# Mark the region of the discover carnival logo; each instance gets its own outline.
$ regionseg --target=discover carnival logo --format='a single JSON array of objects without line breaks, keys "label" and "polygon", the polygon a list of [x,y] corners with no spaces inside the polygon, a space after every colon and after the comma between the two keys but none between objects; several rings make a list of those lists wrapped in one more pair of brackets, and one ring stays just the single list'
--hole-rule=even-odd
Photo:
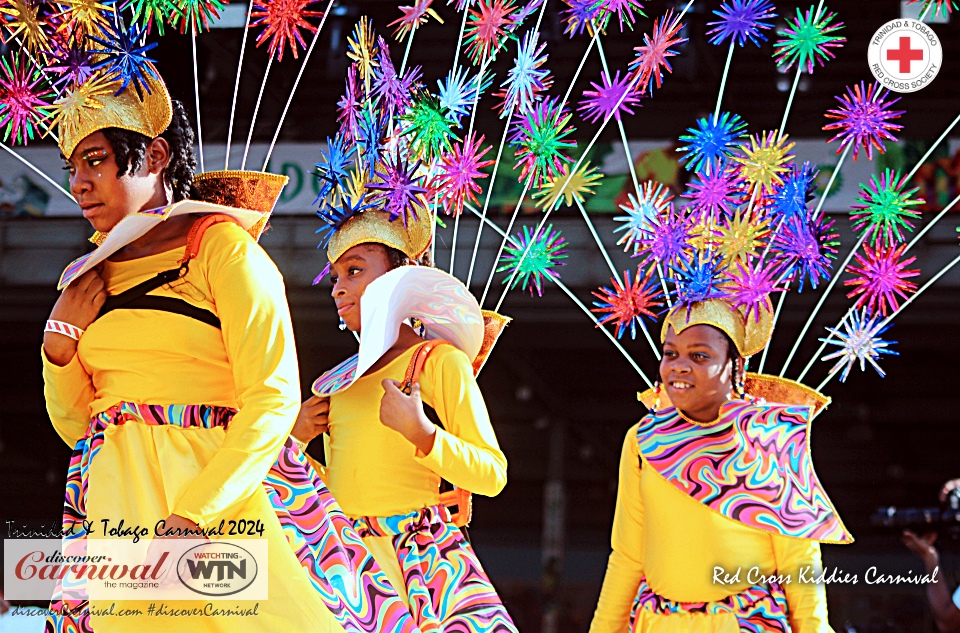
[{"label": "discover carnival logo", "polygon": [[905,93],[915,92],[929,85],[937,75],[942,65],[943,51],[940,40],[930,26],[918,20],[907,18],[902,18],[888,22],[878,29],[870,41],[868,49],[868,61],[872,74],[882,86],[894,92]]},{"label": "discover carnival logo", "polygon": [[4,557],[3,574],[5,598],[15,600],[47,600],[61,587],[94,600],[196,600],[200,596],[217,599],[227,597],[234,600],[268,600],[268,542],[264,539],[142,539],[135,543],[132,539],[87,539],[4,539],[3,548]]}]

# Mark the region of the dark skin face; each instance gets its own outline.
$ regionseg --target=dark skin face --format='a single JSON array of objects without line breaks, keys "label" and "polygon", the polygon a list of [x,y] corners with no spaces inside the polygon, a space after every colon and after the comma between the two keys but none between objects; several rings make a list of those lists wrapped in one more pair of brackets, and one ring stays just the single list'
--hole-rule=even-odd
[{"label": "dark skin face", "polygon": [[[170,147],[164,138],[153,139],[146,147],[145,157],[139,169],[117,178],[118,168],[113,148],[102,131],[98,131],[84,138],[65,162],[65,169],[69,171],[69,189],[86,218],[96,231],[109,232],[126,216],[139,211],[165,206],[172,202],[172,191],[164,180],[163,174],[171,159]],[[114,259],[132,259],[183,245],[192,220],[184,215],[162,223],[145,235],[122,249]]]},{"label": "dark skin face", "polygon": [[660,365],[660,377],[670,401],[687,417],[698,422],[708,422],[717,419],[721,407],[733,390],[734,362],[739,366],[738,361],[731,362],[727,340],[721,331],[709,325],[694,325],[677,334],[673,328],[669,326],[663,347],[663,354]]},{"label": "dark skin face", "polygon": [[339,314],[350,331],[359,332],[361,327],[360,300],[366,288],[370,283],[390,270],[390,262],[385,248],[377,244],[359,244],[349,249],[335,262],[331,264],[330,276],[333,283],[332,294]]},{"label": "dark skin face", "polygon": [[[386,248],[379,244],[358,244],[345,251],[337,261],[331,264],[330,276],[333,283],[332,294],[339,314],[349,330],[360,333],[361,323],[360,300],[367,286],[376,279],[392,269]],[[409,325],[401,324],[398,342],[367,371],[375,372],[414,345],[423,341]]]}]

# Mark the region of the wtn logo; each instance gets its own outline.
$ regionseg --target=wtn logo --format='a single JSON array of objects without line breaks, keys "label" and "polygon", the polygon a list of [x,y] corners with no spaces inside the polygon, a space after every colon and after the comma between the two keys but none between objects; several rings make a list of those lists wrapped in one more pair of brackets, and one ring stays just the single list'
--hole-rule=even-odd
[{"label": "wtn logo", "polygon": [[240,561],[239,565],[231,561],[219,561],[203,560],[199,561],[187,560],[186,563],[193,581],[201,578],[209,581],[216,570],[216,581],[221,581],[225,579],[233,580],[236,576],[245,580],[247,577],[247,560]]},{"label": "wtn logo", "polygon": [[[231,543],[220,541],[211,541],[191,548],[180,557],[177,564],[177,572],[180,582],[194,593],[209,596],[220,596],[235,595],[252,586],[257,578],[260,562],[249,550]],[[252,543],[262,545],[262,551],[258,554],[265,566],[267,553],[265,543]]]}]

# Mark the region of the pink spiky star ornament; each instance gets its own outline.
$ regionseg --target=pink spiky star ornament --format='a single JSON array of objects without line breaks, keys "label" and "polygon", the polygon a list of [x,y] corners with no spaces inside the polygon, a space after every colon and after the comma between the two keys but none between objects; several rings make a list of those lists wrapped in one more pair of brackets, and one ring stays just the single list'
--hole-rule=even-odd
[{"label": "pink spiky star ornament", "polygon": [[907,279],[920,275],[919,269],[905,269],[917,259],[913,256],[901,262],[901,258],[906,248],[906,243],[898,246],[878,244],[874,247],[864,244],[864,254],[856,253],[856,262],[849,265],[846,271],[856,276],[843,282],[845,286],[851,286],[855,288],[847,294],[848,298],[858,297],[855,304],[856,308],[866,307],[868,314],[875,314],[878,310],[885,318],[889,312],[899,310],[899,298],[907,299],[909,293],[916,291],[917,285]]}]

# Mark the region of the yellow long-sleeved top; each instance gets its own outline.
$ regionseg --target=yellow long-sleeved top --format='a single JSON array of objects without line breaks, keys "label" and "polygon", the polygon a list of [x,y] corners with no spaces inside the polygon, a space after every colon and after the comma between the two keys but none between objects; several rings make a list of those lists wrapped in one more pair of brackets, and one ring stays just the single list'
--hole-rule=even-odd
[{"label": "yellow long-sleeved top", "polygon": [[431,352],[420,375],[421,396],[424,402],[434,408],[445,428],[437,429],[433,449],[425,456],[399,433],[383,425],[379,418],[380,402],[384,392],[381,383],[384,379],[402,380],[416,347],[410,349],[379,370],[360,377],[344,392],[330,396],[329,437],[326,441],[328,487],[348,516],[391,516],[438,504],[440,478],[476,494],[495,497],[506,484],[507,461],[499,447],[481,394],[466,354],[450,345],[440,345]]},{"label": "yellow long-sleeved top", "polygon": [[[590,633],[627,633],[631,607],[644,577],[654,593],[670,600],[682,602],[716,601],[744,590],[758,581],[747,581],[748,571],[765,576],[791,574],[791,581],[783,584],[788,604],[788,618],[795,633],[830,633],[824,585],[800,582],[800,568],[812,566],[813,571],[821,568],[820,546],[818,542],[782,536],[742,525],[711,510],[676,488],[651,467],[640,468],[636,424],[626,435],[621,454],[618,493],[611,540],[612,550]],[[639,633],[651,631],[739,631],[733,615],[679,614],[660,615],[647,613],[635,630]],[[715,566],[731,573],[741,569],[740,582],[713,582]],[[806,572],[807,579],[817,574]]]},{"label": "yellow long-sleeved top", "polygon": [[[198,630],[270,631],[282,626],[328,630],[339,629],[290,550],[262,483],[294,424],[300,401],[298,365],[282,277],[273,262],[245,231],[230,222],[209,227],[185,277],[150,294],[178,298],[218,315],[222,329],[179,314],[150,310],[122,309],[109,312],[89,326],[78,345],[78,354],[63,368],[42,359],[48,413],[58,434],[72,447],[83,435],[91,417],[122,401],[143,404],[205,404],[239,409],[226,430],[131,423],[107,427],[102,445],[90,467],[86,510],[97,531],[89,537],[102,538],[100,519],[145,527],[152,533],[156,522],[174,513],[206,526],[232,519],[263,520],[269,545],[269,593],[278,599],[261,603],[261,618],[192,618],[190,626]],[[185,250],[181,248],[124,262],[105,262],[102,273],[109,294],[114,295],[177,265]],[[96,630],[169,631],[163,618],[95,618]],[[297,608],[291,607],[290,595],[297,596]]]}]

